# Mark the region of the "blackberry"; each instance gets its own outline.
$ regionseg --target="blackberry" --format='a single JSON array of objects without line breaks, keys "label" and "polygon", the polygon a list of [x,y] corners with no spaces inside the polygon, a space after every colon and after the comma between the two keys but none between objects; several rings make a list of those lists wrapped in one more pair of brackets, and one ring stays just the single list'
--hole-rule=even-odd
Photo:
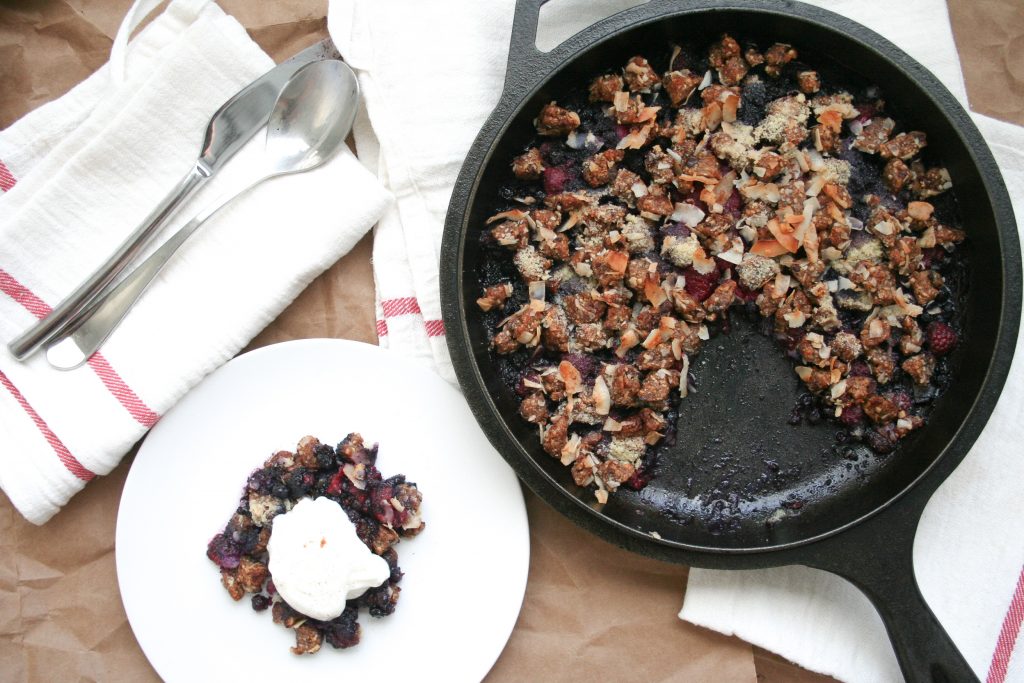
[{"label": "blackberry", "polygon": [[326,469],[334,465],[336,461],[334,449],[329,444],[320,444],[314,451],[317,467],[319,469]]}]

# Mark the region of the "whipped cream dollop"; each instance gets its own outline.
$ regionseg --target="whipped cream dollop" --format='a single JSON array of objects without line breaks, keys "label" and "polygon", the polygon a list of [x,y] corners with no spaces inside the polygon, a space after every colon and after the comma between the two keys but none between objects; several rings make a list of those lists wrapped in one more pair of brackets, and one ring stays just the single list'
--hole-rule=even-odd
[{"label": "whipped cream dollop", "polygon": [[390,568],[383,558],[375,554],[358,538],[355,527],[339,504],[327,498],[303,498],[289,511],[274,518],[268,547],[270,572],[277,591],[292,608],[307,616],[324,621],[333,619],[343,612],[347,600],[359,597],[368,589],[381,585],[390,576]]}]

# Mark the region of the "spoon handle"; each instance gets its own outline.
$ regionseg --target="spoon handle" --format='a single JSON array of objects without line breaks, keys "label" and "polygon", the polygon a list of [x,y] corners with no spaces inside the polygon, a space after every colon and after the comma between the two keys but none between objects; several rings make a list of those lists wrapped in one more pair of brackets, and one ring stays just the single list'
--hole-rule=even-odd
[{"label": "spoon handle", "polygon": [[52,367],[62,370],[71,370],[85,363],[106,340],[185,241],[208,219],[229,203],[271,176],[264,176],[236,191],[223,195],[199,212],[122,280],[118,285],[99,297],[73,324],[68,326],[52,339],[46,347],[46,357]]}]

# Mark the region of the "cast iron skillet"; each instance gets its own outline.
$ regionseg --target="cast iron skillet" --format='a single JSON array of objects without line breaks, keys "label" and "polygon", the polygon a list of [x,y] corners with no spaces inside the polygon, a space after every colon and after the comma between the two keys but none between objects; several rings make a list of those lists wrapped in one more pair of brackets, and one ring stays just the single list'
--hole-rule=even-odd
[{"label": "cast iron skillet", "polygon": [[[973,672],[923,600],[914,578],[912,556],[915,530],[926,501],[969,450],[990,415],[1010,367],[1021,311],[1021,261],[1011,204],[993,158],[969,117],[933,75],[881,36],[836,14],[795,2],[730,0],[720,2],[655,0],[599,22],[545,54],[534,46],[539,10],[546,0],[517,0],[504,93],[469,152],[455,188],[447,216],[442,250],[441,293],[448,343],[458,377],[476,417],[495,446],[537,495],[582,527],[615,544],[652,557],[704,567],[747,568],[800,564],[833,572],[853,582],[868,596],[884,620],[905,677],[914,681],[974,680]],[[602,510],[592,504],[592,494],[574,485],[567,470],[541,450],[534,428],[517,417],[517,402],[499,376],[479,309],[480,230],[498,201],[498,188],[508,177],[510,160],[533,136],[532,120],[542,105],[605,69],[619,68],[631,55],[664,48],[677,36],[707,44],[726,31],[765,46],[777,41],[793,43],[808,64],[828,66],[880,86],[895,117],[910,129],[926,130],[930,146],[950,171],[965,230],[969,263],[962,305],[965,334],[952,359],[955,369],[953,383],[935,406],[926,427],[905,440],[896,453],[883,459],[856,448],[840,453],[832,451],[834,425],[789,427],[785,422],[800,387],[779,349],[743,324],[708,343],[691,370],[700,393],[681,402],[678,441],[659,461],[656,478],[640,493],[619,490]]]}]

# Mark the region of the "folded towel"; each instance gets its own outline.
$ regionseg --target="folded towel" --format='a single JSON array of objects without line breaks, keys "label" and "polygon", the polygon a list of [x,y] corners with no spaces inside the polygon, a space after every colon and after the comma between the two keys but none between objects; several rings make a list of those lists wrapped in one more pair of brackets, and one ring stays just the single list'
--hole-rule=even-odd
[{"label": "folded towel", "polygon": [[[348,251],[382,214],[391,197],[347,151],[313,172],[270,180],[218,214],[185,244],[101,350],[87,364],[69,373],[52,370],[41,353],[22,363],[11,358],[5,345],[46,313],[103,262],[194,164],[210,116],[231,96],[274,65],[236,22],[208,0],[175,0],[128,45],[123,66],[115,50],[116,70],[107,64],[66,95],[37,109],[0,133],[0,300],[0,487],[27,519],[43,524],[94,475],[108,473],[131,446],[198,380],[236,353],[320,273]],[[169,235],[209,201],[255,177],[265,136],[261,132],[179,212],[162,235]],[[127,19],[118,42],[125,40],[144,10]]]},{"label": "folded towel", "polygon": [[[416,0],[332,0],[327,25],[342,54],[356,67],[366,96],[367,113],[354,131],[359,154],[394,192],[398,201],[377,226],[373,266],[378,288],[378,332],[382,343],[435,365],[446,377],[454,378],[443,340],[437,279],[439,251],[445,211],[460,165],[478,130],[499,97],[503,82],[514,0],[449,0],[444,7]],[[1004,671],[1024,613],[1024,579],[1018,584],[1024,555],[1023,531],[1010,514],[1003,525],[989,518],[987,526],[966,521],[994,508],[1010,510],[1024,459],[1012,461],[1010,445],[1024,441],[1019,397],[1024,389],[1017,362],[996,412],[973,452],[933,499],[924,517],[917,545],[918,576],[927,599],[979,674]],[[774,650],[807,667],[851,680],[882,681],[900,677],[878,616],[859,592],[837,578],[802,568],[785,568],[770,571],[734,572],[691,571],[683,617]],[[811,3],[844,14],[878,31],[934,72],[966,106],[966,93],[944,1],[912,0],[880,6],[860,0],[815,0]],[[558,0],[543,7],[537,43],[546,50],[598,19],[640,2],[636,0]],[[1024,216],[1024,186],[1014,191],[1024,165],[1017,150],[1024,149],[1024,130],[976,115],[1007,177],[1019,216]],[[443,13],[445,40],[422,40],[423,27],[433,25]],[[986,504],[977,503],[969,515],[961,512],[984,493]],[[946,547],[957,547],[958,562],[953,562]],[[941,529],[946,536],[945,547],[937,541]],[[964,600],[966,584],[972,599]]]}]

